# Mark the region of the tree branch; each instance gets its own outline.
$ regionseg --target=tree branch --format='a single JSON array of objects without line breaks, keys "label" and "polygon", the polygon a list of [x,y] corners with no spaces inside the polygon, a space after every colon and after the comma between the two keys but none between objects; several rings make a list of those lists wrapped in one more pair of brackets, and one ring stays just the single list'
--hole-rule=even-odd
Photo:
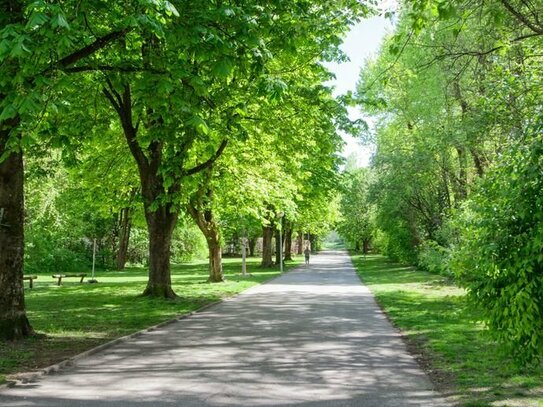
[{"label": "tree branch", "polygon": [[56,68],[60,69],[64,69],[84,58],[103,48],[115,40],[122,37],[128,33],[130,29],[122,29],[124,30],[114,31],[99,38],[90,44],[68,55],[61,59],[55,64],[51,67],[45,70],[47,71]]},{"label": "tree branch", "polygon": [[525,16],[514,8],[508,0],[500,0],[503,6],[514,16],[523,24],[534,32],[539,34],[543,34],[543,29],[540,27],[538,27]]},{"label": "tree branch", "polygon": [[99,65],[95,66],[85,65],[87,66],[79,66],[67,68],[63,69],[64,72],[75,73],[82,72],[97,71],[122,72],[126,73],[139,72],[148,72],[160,74],[164,74],[168,72],[164,71],[161,71],[142,67],[118,66]]},{"label": "tree branch", "polygon": [[200,164],[196,166],[191,169],[185,171],[184,174],[188,176],[188,175],[192,175],[197,173],[207,168],[213,164],[222,154],[228,143],[228,139],[224,139],[215,154],[209,159],[203,163]]}]

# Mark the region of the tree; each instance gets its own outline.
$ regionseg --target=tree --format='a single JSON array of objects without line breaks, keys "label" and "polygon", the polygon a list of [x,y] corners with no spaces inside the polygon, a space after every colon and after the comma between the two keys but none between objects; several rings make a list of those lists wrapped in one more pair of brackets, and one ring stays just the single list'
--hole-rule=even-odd
[{"label": "tree", "polygon": [[340,208],[342,218],[338,226],[338,230],[345,240],[354,246],[354,250],[360,250],[361,246],[364,254],[368,253],[371,241],[374,234],[374,228],[373,209],[369,199],[370,171],[367,169],[357,169],[344,174],[345,187],[341,197]]},{"label": "tree", "polygon": [[[117,7],[110,11],[98,10],[94,13],[80,12],[80,2],[73,1],[65,2],[64,6],[43,2],[29,3],[14,0],[3,2],[0,9],[0,32],[2,39],[0,47],[0,124],[0,207],[3,212],[3,226],[0,230],[0,279],[3,288],[0,294],[0,338],[15,339],[32,334],[32,329],[25,314],[24,293],[22,283],[24,243],[24,186],[23,149],[26,144],[31,142],[28,137],[30,133],[22,131],[31,127],[36,113],[47,99],[51,89],[59,83],[57,71],[67,71],[75,64],[89,57],[125,35],[129,30],[126,17],[121,17]],[[90,25],[98,21],[97,31],[89,30]],[[105,28],[102,21],[108,21],[113,28]]]},{"label": "tree", "polygon": [[375,135],[377,152],[373,162],[374,181],[370,187],[370,196],[375,204],[377,225],[390,254],[405,261],[417,262],[431,271],[446,271],[448,275],[455,275],[468,292],[473,304],[481,310],[492,333],[524,363],[541,357],[541,301],[538,275],[540,242],[537,225],[540,214],[539,193],[540,124],[541,79],[536,66],[540,63],[541,39],[541,3],[503,0],[495,3],[481,2],[417,1],[409,2],[400,17],[399,28],[394,39],[389,40],[379,58],[368,65],[362,74],[358,94],[365,107],[380,116]]},{"label": "tree", "polygon": [[214,189],[212,186],[213,164],[202,173],[202,179],[195,194],[192,195],[187,206],[189,213],[205,237],[208,245],[209,259],[209,282],[220,282],[224,281],[224,277],[222,267],[222,258],[221,235],[219,226],[213,210],[214,198]]}]

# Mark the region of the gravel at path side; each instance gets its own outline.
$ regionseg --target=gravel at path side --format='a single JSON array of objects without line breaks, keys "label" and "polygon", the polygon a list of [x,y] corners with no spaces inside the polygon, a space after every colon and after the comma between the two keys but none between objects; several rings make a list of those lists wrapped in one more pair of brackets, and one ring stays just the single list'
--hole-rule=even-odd
[{"label": "gravel at path side", "polygon": [[252,406],[343,407],[450,406],[443,398],[432,390],[432,384],[407,352],[398,332],[389,323],[377,306],[370,292],[360,282],[347,255],[342,252],[327,252],[311,257],[311,263],[188,318],[120,343],[83,359],[55,374],[43,376],[31,382],[0,390],[0,405],[4,407],[26,406],[55,407],[70,406],[95,407],[203,407]]}]

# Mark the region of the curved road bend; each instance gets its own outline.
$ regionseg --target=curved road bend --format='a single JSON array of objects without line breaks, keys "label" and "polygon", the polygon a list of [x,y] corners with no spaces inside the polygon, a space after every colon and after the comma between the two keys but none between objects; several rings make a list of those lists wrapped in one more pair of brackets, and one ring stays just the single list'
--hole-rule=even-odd
[{"label": "curved road bend", "polygon": [[342,252],[325,252],[311,258],[311,266],[303,266],[268,283],[254,288],[198,314],[108,348],[54,374],[43,376],[35,381],[0,391],[0,405],[4,407],[59,407],[63,406],[102,407],[193,407],[261,406],[331,407],[446,406],[450,405],[433,390],[431,383],[408,353],[397,331],[389,323],[377,306],[367,288],[360,283],[348,255]]}]

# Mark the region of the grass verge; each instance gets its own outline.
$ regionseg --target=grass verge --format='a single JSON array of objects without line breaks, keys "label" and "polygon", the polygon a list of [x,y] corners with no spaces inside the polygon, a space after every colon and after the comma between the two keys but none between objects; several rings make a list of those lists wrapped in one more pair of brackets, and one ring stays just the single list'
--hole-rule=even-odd
[{"label": "grass verge", "polygon": [[[6,382],[10,375],[42,368],[61,361],[118,337],[130,334],[197,309],[206,304],[237,294],[246,289],[279,275],[279,268],[259,269],[260,258],[249,258],[247,265],[248,277],[241,277],[241,259],[222,259],[226,282],[215,284],[207,283],[207,262],[196,262],[172,266],[172,285],[179,297],[175,300],[152,299],[138,296],[144,290],[147,280],[147,271],[142,268],[130,268],[123,271],[105,271],[96,274],[97,284],[79,283],[79,279],[69,278],[63,280],[63,285],[59,287],[49,273],[39,274],[32,290],[25,281],[25,297],[28,317],[38,335],[21,341],[3,344],[0,348],[0,384]],[[302,263],[302,257],[296,257],[294,261],[286,264],[286,270]]]},{"label": "grass verge", "polygon": [[460,406],[469,407],[511,406],[534,407],[543,407],[543,365],[522,368],[516,365],[509,355],[503,353],[478,321],[478,314],[467,306],[464,291],[442,277],[390,262],[382,256],[374,255],[366,256],[352,255],[353,262],[361,279],[374,294],[379,304],[394,325],[404,333],[410,351],[415,354],[420,364],[428,373],[438,389],[455,400]]}]

